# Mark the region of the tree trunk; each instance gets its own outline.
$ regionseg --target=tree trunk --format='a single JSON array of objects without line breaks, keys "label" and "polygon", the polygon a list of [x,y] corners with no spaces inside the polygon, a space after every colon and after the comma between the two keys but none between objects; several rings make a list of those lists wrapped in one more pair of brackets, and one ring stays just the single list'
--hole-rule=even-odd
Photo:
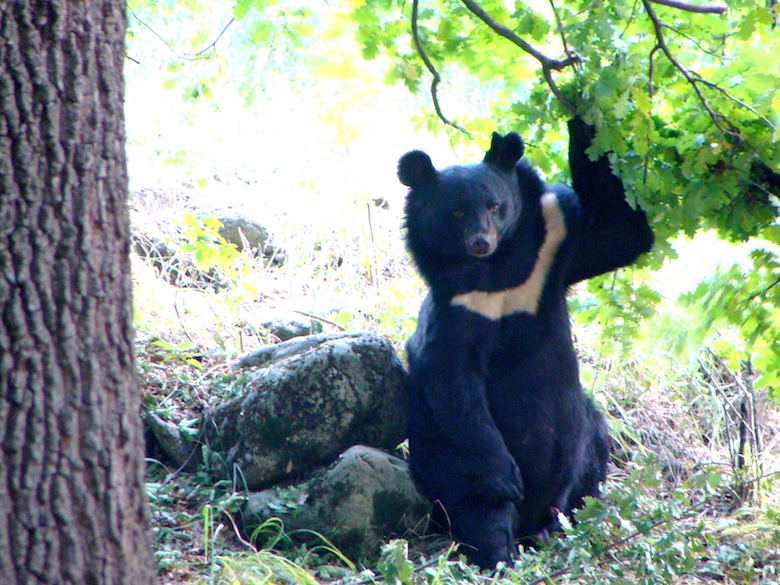
[{"label": "tree trunk", "polygon": [[0,445],[0,580],[4,583],[150,584],[155,577],[149,538],[149,517],[143,481],[143,444],[133,343],[123,99],[125,2],[121,0],[0,0]]}]

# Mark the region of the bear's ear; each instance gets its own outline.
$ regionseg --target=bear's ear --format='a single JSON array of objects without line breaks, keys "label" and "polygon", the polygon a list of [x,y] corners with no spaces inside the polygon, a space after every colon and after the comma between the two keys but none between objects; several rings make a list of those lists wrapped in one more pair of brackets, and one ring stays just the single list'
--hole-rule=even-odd
[{"label": "bear's ear", "polygon": [[514,132],[509,133],[503,137],[495,131],[492,135],[491,145],[483,160],[484,163],[496,167],[505,172],[510,172],[524,154],[524,143],[518,134]]},{"label": "bear's ear", "polygon": [[397,175],[401,183],[414,189],[426,186],[432,183],[436,180],[436,171],[429,156],[424,152],[417,150],[406,153],[402,156],[398,163]]}]

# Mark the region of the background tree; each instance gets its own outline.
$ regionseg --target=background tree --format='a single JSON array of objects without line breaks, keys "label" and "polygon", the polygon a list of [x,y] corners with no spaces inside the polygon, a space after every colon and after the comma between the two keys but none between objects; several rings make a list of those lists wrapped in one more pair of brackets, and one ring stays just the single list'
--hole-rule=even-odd
[{"label": "background tree", "polygon": [[151,584],[154,575],[148,531],[148,512],[143,480],[143,448],[133,342],[123,98],[125,3],[120,0],[4,2],[0,8],[0,267],[0,438],[0,574],[6,583]]}]

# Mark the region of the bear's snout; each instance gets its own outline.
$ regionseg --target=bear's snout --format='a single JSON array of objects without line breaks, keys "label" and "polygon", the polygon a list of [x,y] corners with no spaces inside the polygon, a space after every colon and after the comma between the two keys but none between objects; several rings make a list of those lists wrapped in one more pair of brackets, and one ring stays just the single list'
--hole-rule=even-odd
[{"label": "bear's snout", "polygon": [[477,257],[484,257],[493,253],[497,246],[497,239],[495,235],[491,236],[490,234],[478,234],[468,239],[467,244],[467,250],[470,255]]}]

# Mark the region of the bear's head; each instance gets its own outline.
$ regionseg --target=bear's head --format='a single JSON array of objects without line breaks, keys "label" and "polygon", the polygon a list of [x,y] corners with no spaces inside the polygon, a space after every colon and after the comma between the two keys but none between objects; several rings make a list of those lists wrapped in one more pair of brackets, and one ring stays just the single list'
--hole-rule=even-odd
[{"label": "bear's head", "polygon": [[513,234],[520,215],[521,202],[515,165],[525,152],[522,140],[515,132],[502,136],[494,132],[490,148],[481,163],[451,166],[437,171],[426,153],[418,150],[403,155],[398,164],[398,177],[401,183],[410,187],[405,206],[407,241],[412,256],[427,279],[426,267],[438,263],[443,268],[449,264],[460,262],[463,257],[482,258],[491,256],[498,248],[502,240]]}]

